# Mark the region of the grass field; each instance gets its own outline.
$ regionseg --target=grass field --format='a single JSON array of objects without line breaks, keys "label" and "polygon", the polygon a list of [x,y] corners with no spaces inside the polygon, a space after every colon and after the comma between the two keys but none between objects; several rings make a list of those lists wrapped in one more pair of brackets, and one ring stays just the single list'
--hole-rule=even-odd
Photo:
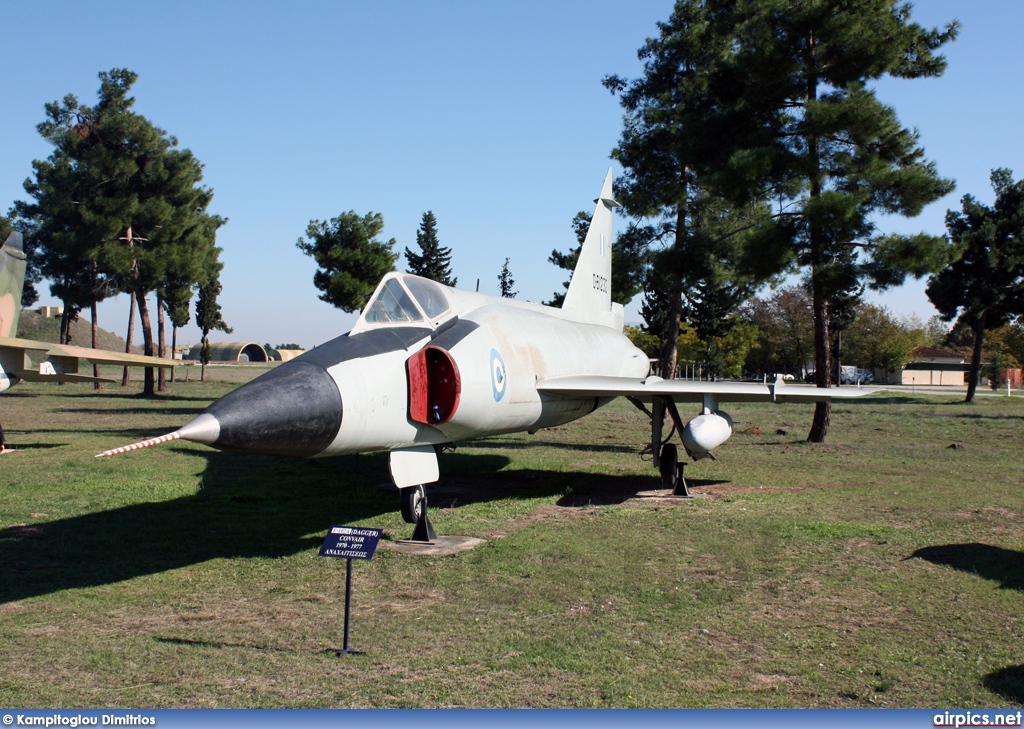
[{"label": "grass field", "polygon": [[463,444],[441,458],[442,482],[430,490],[432,520],[438,533],[485,538],[474,551],[446,557],[411,556],[385,550],[354,566],[352,645],[366,655],[335,658],[342,643],[345,564],[315,556],[329,524],[381,527],[389,540],[406,536],[384,454],[307,461],[239,456],[180,442],[108,459],[92,458],[101,450],[171,431],[259,368],[217,368],[206,382],[175,383],[167,396],[147,401],[113,386],[99,395],[87,386],[20,386],[0,396],[0,418],[16,451],[0,457],[0,705],[15,707],[1004,707],[1024,704],[1024,398],[983,398],[968,407],[956,397],[887,395],[836,406],[828,445],[804,443],[812,411],[807,405],[731,405],[737,432],[717,456],[686,470],[698,499],[666,499],[651,465],[636,454],[646,435],[645,417],[623,401],[566,427]]}]

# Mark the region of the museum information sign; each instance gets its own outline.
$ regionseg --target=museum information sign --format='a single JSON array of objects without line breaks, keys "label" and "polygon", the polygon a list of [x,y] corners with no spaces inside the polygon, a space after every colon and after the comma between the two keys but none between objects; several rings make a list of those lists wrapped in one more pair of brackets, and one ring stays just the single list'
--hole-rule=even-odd
[{"label": "museum information sign", "polygon": [[382,533],[381,529],[341,526],[331,526],[319,552],[319,556],[324,557],[355,559],[371,559],[374,553]]}]

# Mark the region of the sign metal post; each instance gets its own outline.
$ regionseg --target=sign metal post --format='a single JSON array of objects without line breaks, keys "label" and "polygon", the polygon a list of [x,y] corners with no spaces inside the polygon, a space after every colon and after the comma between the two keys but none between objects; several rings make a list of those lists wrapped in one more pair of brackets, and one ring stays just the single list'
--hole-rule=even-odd
[{"label": "sign metal post", "polygon": [[319,556],[346,560],[346,587],[344,625],[344,647],[334,652],[337,657],[353,654],[359,655],[363,652],[352,649],[349,644],[351,608],[352,570],[353,559],[371,559],[374,553],[382,533],[381,529],[341,526],[331,526],[319,552]]}]

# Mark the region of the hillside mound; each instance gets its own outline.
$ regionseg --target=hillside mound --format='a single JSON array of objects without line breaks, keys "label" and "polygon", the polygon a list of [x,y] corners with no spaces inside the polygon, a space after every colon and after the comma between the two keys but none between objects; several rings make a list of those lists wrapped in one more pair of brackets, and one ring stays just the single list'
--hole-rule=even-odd
[{"label": "hillside mound", "polygon": [[[47,318],[35,311],[23,310],[20,315],[17,336],[22,338],[53,343],[59,343],[60,325],[60,318]],[[80,317],[71,326],[71,344],[76,346],[91,347],[91,323],[87,317]],[[99,327],[97,334],[97,348],[115,352],[125,352],[125,339]],[[142,349],[134,345],[131,352],[141,354]]]}]

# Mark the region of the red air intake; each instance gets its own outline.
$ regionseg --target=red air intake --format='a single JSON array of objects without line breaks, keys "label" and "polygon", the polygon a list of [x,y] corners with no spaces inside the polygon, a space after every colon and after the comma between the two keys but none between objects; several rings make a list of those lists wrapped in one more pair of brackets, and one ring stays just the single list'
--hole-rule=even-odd
[{"label": "red air intake", "polygon": [[428,345],[407,360],[407,370],[409,389],[409,417],[412,421],[430,425],[437,425],[446,423],[453,417],[458,407],[461,389],[461,381],[457,365],[446,350]]}]

